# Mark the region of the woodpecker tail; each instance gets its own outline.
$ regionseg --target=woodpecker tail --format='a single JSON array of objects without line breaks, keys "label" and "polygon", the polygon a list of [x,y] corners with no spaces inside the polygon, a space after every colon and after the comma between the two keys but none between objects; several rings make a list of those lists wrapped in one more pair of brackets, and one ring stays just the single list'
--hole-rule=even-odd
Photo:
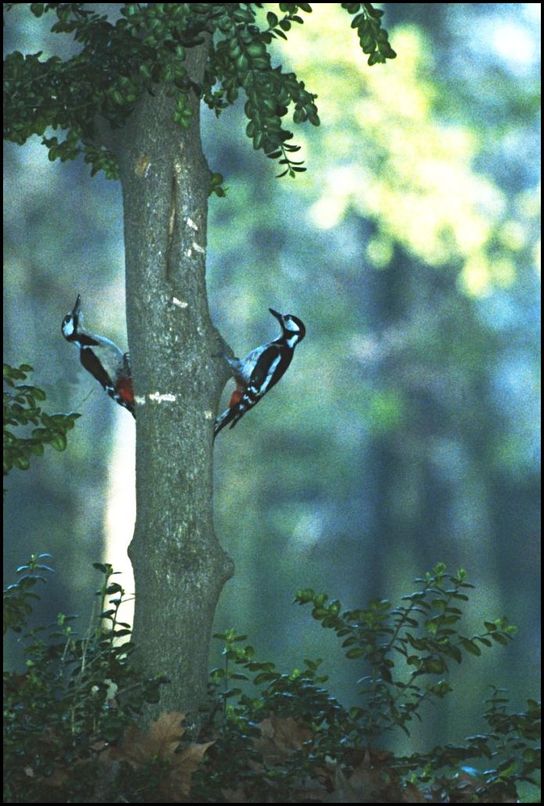
[{"label": "woodpecker tail", "polygon": [[246,394],[240,395],[235,392],[232,397],[230,406],[222,414],[216,418],[214,428],[214,439],[221,430],[228,425],[233,428],[239,420],[257,401],[251,401]]},{"label": "woodpecker tail", "polygon": [[214,441],[218,434],[223,428],[232,423],[231,428],[236,423],[237,415],[240,416],[239,410],[239,406],[234,406],[226,409],[221,415],[216,418],[214,426]]},{"label": "woodpecker tail", "polygon": [[243,402],[245,391],[241,386],[237,386],[233,391],[230,399],[228,408],[219,416],[216,418],[214,426],[214,439],[222,428],[226,426],[230,423],[232,428],[248,407],[239,405]]}]

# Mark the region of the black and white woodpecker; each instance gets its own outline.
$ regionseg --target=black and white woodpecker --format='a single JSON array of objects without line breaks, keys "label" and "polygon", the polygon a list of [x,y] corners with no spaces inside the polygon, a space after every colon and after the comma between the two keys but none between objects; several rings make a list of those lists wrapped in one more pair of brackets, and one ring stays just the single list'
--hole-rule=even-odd
[{"label": "black and white woodpecker", "polygon": [[71,313],[66,314],[62,322],[62,334],[67,341],[73,343],[78,350],[82,366],[99,382],[106,392],[115,402],[129,410],[135,418],[134,395],[128,353],[123,353],[121,349],[108,338],[90,333],[83,328],[83,315],[81,311],[81,299],[79,293]]},{"label": "black and white woodpecker", "polygon": [[279,321],[282,331],[278,338],[254,349],[243,359],[225,357],[232,371],[236,384],[236,388],[231,397],[228,408],[216,418],[214,428],[214,438],[228,424],[232,429],[241,417],[259,402],[262,398],[281,378],[291,363],[296,345],[304,338],[306,331],[303,322],[298,318],[290,314],[281,314],[270,307],[269,312]]}]

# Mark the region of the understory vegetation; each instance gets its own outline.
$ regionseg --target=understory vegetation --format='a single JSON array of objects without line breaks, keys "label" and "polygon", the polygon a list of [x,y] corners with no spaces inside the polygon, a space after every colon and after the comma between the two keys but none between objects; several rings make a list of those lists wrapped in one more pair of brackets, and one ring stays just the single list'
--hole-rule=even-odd
[{"label": "understory vegetation", "polygon": [[77,635],[75,617],[60,613],[53,627],[27,627],[39,588],[50,571],[49,556],[42,553],[17,570],[19,580],[4,591],[4,629],[19,633],[25,652],[24,671],[4,673],[5,802],[517,802],[521,786],[533,791],[539,766],[540,705],[529,698],[525,712],[512,713],[505,692],[492,686],[483,709],[488,731],[421,753],[398,757],[387,748],[396,730],[409,734],[411,721],[424,718],[422,704],[452,695],[447,666],[509,643],[516,629],[503,618],[485,621],[477,635],[464,635],[460,624],[471,586],[463,570],[450,575],[442,563],[416,581],[418,587],[395,606],[387,600],[372,601],[364,608],[346,611],[340,602],[309,589],[297,591],[294,602],[308,609],[324,629],[333,630],[341,642],[348,663],[361,665],[357,707],[345,708],[327,688],[321,659],[303,659],[299,667],[284,673],[271,661],[260,661],[246,637],[231,630],[214,637],[223,642],[223,665],[210,671],[209,701],[197,715],[165,711],[144,728],[141,716],[147,703],[158,703],[166,678],[147,679],[134,664],[130,625],[117,620],[124,593],[110,564],[94,563],[102,578],[95,615],[85,634]]}]

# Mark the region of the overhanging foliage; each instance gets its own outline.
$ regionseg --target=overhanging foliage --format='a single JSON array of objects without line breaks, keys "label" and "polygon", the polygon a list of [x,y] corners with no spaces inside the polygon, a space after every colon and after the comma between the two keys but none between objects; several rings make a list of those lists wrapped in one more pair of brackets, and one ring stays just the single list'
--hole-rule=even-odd
[{"label": "overhanging foliage", "polygon": [[[179,3],[122,4],[117,21],[111,22],[106,14],[88,9],[84,3],[34,3],[29,7],[37,18],[50,11],[57,17],[51,29],[55,33],[71,33],[82,50],[64,62],[58,55],[41,61],[41,52],[24,55],[18,51],[8,54],[4,64],[5,138],[21,145],[33,134],[41,136],[51,159],[70,160],[82,152],[95,173],[102,169],[110,179],[118,176],[115,159],[96,135],[96,117],[104,118],[114,127],[122,126],[144,92],[153,93],[160,84],[176,99],[175,121],[186,129],[191,123],[190,92],[203,99],[217,115],[236,100],[241,90],[246,97],[245,112],[249,121],[245,130],[255,149],[280,162],[282,177],[305,170],[301,162],[290,158],[300,147],[288,142],[294,137],[283,121],[291,108],[294,123],[308,122],[319,126],[316,98],[294,74],[273,66],[269,46],[276,37],[286,38],[293,25],[304,23],[298,12],[310,13],[312,4],[279,3],[279,15],[273,11],[261,15],[262,3],[189,4]],[[341,4],[351,16],[370,66],[396,56],[380,23],[383,13],[368,3]],[[212,39],[202,86],[189,79],[185,63],[187,49],[204,42],[204,36]],[[49,128],[66,130],[65,140],[49,135]]]}]

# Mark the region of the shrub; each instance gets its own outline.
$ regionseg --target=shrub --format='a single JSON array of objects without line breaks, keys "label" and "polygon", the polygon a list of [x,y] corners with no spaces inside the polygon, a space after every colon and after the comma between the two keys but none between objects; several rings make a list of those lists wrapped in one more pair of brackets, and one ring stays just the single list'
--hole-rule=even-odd
[{"label": "shrub", "polygon": [[[247,638],[230,630],[216,637],[223,641],[224,665],[211,671],[208,706],[199,714],[163,713],[144,730],[138,723],[146,703],[157,703],[164,678],[147,679],[135,670],[129,624],[117,621],[123,594],[108,564],[94,564],[103,576],[96,617],[83,639],[76,636],[72,617],[60,614],[54,628],[28,630],[25,636],[26,671],[5,673],[5,801],[14,802],[516,802],[520,783],[535,784],[534,774],[539,768],[539,703],[529,699],[526,712],[510,713],[504,692],[493,687],[484,715],[489,731],[424,753],[398,757],[387,750],[387,737],[396,730],[407,731],[426,700],[440,700],[452,692],[446,677],[449,663],[509,642],[515,630],[505,619],[485,621],[481,633],[465,636],[458,627],[471,585],[462,571],[450,576],[441,563],[417,582],[420,587],[395,608],[386,600],[371,602],[366,609],[343,610],[341,603],[308,589],[297,592],[295,602],[312,608],[313,618],[340,637],[347,659],[363,664],[367,672],[359,681],[359,706],[347,709],[323,687],[328,678],[320,671],[321,660],[308,660],[290,673],[280,672],[272,662],[259,661]],[[24,632],[37,584],[50,569],[41,554],[19,569],[19,581],[5,590],[6,628]],[[484,772],[466,764],[485,762]]]}]

